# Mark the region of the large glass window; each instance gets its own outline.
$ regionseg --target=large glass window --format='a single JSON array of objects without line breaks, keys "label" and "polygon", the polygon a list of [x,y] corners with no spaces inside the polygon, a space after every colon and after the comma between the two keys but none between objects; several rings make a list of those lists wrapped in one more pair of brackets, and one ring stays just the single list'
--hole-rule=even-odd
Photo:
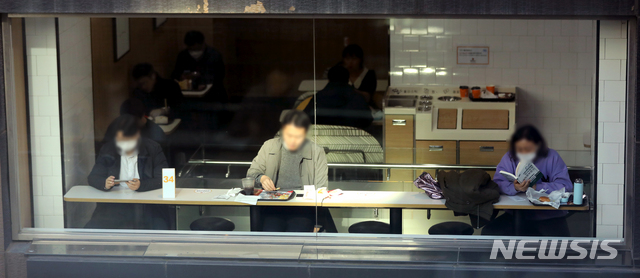
[{"label": "large glass window", "polygon": [[555,20],[431,19],[221,18],[29,17],[11,19],[13,82],[17,109],[18,143],[19,193],[21,227],[48,228],[199,230],[205,231],[406,234],[417,236],[509,236],[622,237],[624,185],[627,30],[625,21]]}]

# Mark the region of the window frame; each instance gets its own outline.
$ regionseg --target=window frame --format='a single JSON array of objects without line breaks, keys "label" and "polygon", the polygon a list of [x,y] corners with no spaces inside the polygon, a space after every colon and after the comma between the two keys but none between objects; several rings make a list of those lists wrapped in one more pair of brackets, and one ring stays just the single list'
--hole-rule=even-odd
[{"label": "window frame", "polygon": [[[17,113],[14,75],[19,73],[14,72],[11,29],[10,19],[14,17],[27,17],[36,15],[2,14],[3,65],[4,71],[5,106],[6,112],[5,118],[7,125],[8,165],[9,181],[11,228],[13,240],[28,241],[40,239],[60,239],[95,240],[102,235],[113,234],[112,230],[48,229],[26,228],[23,224],[23,213],[32,213],[33,207],[25,208],[20,202],[25,196],[20,190],[20,186],[24,181],[20,179],[19,154],[16,147],[19,140],[17,131],[19,123],[16,117]],[[636,108],[637,55],[637,18],[624,16],[614,18],[629,21],[628,35],[627,84],[626,103],[627,107],[625,120],[626,134],[625,146],[627,155],[625,159],[624,196],[624,235],[620,242],[610,246],[623,250],[631,250],[633,238],[632,229],[633,225],[635,201],[635,183],[634,172],[636,148],[635,146]],[[223,233],[216,232],[152,231],[137,230],[126,232],[135,235],[134,239],[143,242],[158,240],[184,240],[184,236],[197,235],[215,235]],[[408,238],[420,240],[437,239],[450,239],[450,236],[408,235],[385,235],[384,237],[374,236],[388,243],[399,243]],[[471,247],[489,248],[488,243],[492,242],[494,237],[457,237],[457,241],[463,241]],[[172,17],[165,14],[139,14],[126,16],[139,17]],[[581,18],[571,17],[560,17],[569,20],[583,19],[596,20],[612,18],[594,17]],[[482,18],[493,19],[523,19],[513,16],[501,17],[495,16],[488,16]],[[77,16],[113,17],[113,15],[105,14],[92,15],[84,14],[73,14]],[[66,14],[43,14],[38,16],[58,17],[70,15]],[[292,234],[264,234],[269,236],[282,237],[288,237]],[[230,235],[246,236],[245,232],[236,232]],[[595,118],[597,122],[598,105],[595,105]],[[316,16],[301,16],[305,18],[320,18]],[[598,86],[596,86],[596,101],[598,98]],[[519,236],[513,239],[531,239]],[[597,171],[593,171],[595,184]],[[314,237],[336,235],[322,235],[314,234]],[[349,234],[336,236],[349,238]],[[175,17],[185,17],[191,15],[180,15]],[[383,18],[392,18],[384,14]],[[197,237],[188,237],[193,241]],[[597,134],[597,123],[594,132]],[[252,231],[247,234],[256,235]],[[217,17],[212,14],[207,17]],[[539,19],[551,18],[546,16]],[[324,15],[322,18],[332,17]],[[424,16],[429,18],[438,16]],[[596,146],[596,153],[598,143],[594,142]],[[335,16],[343,18],[346,16]]]}]

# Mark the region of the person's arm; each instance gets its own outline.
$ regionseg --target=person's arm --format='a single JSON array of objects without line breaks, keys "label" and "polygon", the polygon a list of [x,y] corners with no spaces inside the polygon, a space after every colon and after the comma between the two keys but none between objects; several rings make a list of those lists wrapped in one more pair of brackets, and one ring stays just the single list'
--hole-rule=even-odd
[{"label": "person's arm", "polygon": [[509,155],[507,152],[502,158],[499,164],[497,165],[493,180],[499,186],[500,190],[503,194],[510,195],[515,195],[519,192],[515,188],[513,182],[508,181],[503,175],[498,172],[503,171],[508,172],[513,174],[515,171],[513,164]]},{"label": "person's arm", "polygon": [[315,184],[316,188],[324,187],[328,187],[328,168],[326,156],[323,148],[318,146],[316,149],[315,160],[314,158],[315,168]]},{"label": "person's arm", "polygon": [[567,166],[562,159],[557,153],[550,154],[551,158],[550,163],[552,163],[551,167],[552,169],[550,174],[549,172],[549,182],[545,182],[539,181],[534,185],[536,190],[546,189],[548,193],[565,187],[565,191],[569,192],[573,191],[573,184],[570,179],[568,172]]},{"label": "person's arm", "polygon": [[109,191],[111,189],[106,189],[105,186],[106,179],[108,178],[108,166],[114,163],[113,158],[106,155],[104,151],[104,146],[103,146],[90,173],[88,177],[88,181],[89,185],[99,190],[105,191]]},{"label": "person's arm", "polygon": [[256,184],[261,184],[260,181],[261,176],[265,174],[266,170],[266,162],[267,154],[266,141],[260,149],[257,155],[253,160],[249,169],[247,173],[247,177],[249,177],[253,178],[256,182]]},{"label": "person's arm", "polygon": [[137,191],[142,192],[162,188],[162,168],[168,168],[168,164],[165,156],[162,149],[159,145],[155,144],[155,146],[151,148],[150,152],[150,160],[149,162],[153,163],[153,177],[148,179],[140,179],[140,186]]}]

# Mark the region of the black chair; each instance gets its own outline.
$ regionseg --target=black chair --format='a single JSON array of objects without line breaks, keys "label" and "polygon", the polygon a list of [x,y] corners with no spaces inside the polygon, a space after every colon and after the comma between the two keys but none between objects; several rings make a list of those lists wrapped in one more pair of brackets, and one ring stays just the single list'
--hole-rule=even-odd
[{"label": "black chair", "polygon": [[235,228],[235,224],[231,221],[227,219],[218,217],[204,217],[193,221],[190,225],[190,229],[196,231],[233,231]]},{"label": "black chair", "polygon": [[474,232],[474,228],[470,225],[462,222],[450,221],[449,222],[445,222],[434,225],[428,229],[428,233],[431,235],[472,235]]},{"label": "black chair", "polygon": [[352,225],[348,228],[349,233],[361,233],[382,234],[390,234],[390,224],[378,221],[362,221],[364,222],[359,222]]}]

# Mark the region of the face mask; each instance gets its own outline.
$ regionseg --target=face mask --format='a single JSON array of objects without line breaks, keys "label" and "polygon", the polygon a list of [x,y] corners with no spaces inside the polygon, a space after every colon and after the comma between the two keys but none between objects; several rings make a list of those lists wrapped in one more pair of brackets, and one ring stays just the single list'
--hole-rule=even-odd
[{"label": "face mask", "polygon": [[526,162],[532,161],[534,160],[536,156],[536,152],[530,152],[532,153],[520,154],[522,153],[517,153],[516,155],[520,161],[528,161]]},{"label": "face mask", "polygon": [[197,59],[201,57],[203,55],[204,51],[200,50],[201,51],[189,51],[190,56],[195,59]]},{"label": "face mask", "polygon": [[136,148],[137,144],[137,141],[135,140],[129,140],[125,141],[116,141],[116,145],[123,153],[127,153],[132,151]]}]

